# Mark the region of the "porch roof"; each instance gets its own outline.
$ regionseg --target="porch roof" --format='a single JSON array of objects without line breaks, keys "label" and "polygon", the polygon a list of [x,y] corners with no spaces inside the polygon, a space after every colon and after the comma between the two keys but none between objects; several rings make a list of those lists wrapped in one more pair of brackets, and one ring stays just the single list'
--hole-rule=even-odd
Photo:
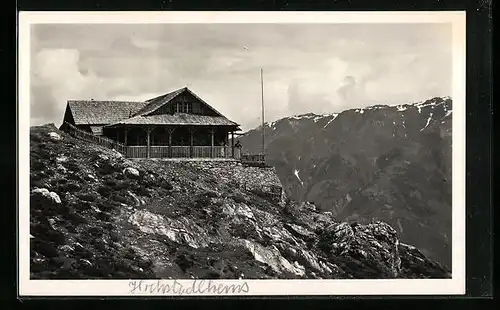
[{"label": "porch roof", "polygon": [[106,128],[115,127],[119,127],[125,125],[183,125],[206,126],[238,126],[240,125],[222,116],[211,116],[182,113],[175,113],[173,114],[151,115],[147,116],[141,115],[121,120],[105,126]]}]

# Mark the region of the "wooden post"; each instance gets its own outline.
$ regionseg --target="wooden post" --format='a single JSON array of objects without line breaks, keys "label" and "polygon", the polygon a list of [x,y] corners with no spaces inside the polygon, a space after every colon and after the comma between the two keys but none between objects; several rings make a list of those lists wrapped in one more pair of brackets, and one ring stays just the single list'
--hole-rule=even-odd
[{"label": "wooden post", "polygon": [[169,148],[168,155],[170,157],[172,157],[172,134],[174,129],[170,128],[167,129],[168,133],[168,144]]},{"label": "wooden post", "polygon": [[214,133],[215,131],[213,127],[211,129],[211,157],[214,157],[215,153],[214,155]]},{"label": "wooden post", "polygon": [[128,129],[129,128],[125,128],[124,131],[125,136],[124,137],[124,145],[127,146]]},{"label": "wooden post", "polygon": [[235,156],[234,151],[234,131],[231,131],[231,144],[232,152],[232,156],[234,159],[234,154]]},{"label": "wooden post", "polygon": [[150,136],[152,129],[148,127],[146,130],[147,134],[147,158],[150,158]]},{"label": "wooden post", "polygon": [[191,158],[193,157],[193,153],[194,137],[194,128],[190,127],[192,128],[189,128],[190,136],[190,156]]},{"label": "wooden post", "polygon": [[224,142],[224,156],[225,158],[229,156],[228,148],[229,146],[229,132],[226,132],[224,140],[225,144]]}]

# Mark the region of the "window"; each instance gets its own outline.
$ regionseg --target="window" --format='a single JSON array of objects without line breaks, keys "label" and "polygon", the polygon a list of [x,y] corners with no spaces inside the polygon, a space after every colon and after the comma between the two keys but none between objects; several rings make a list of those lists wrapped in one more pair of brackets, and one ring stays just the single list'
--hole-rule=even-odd
[{"label": "window", "polygon": [[190,113],[192,111],[191,104],[186,102],[178,102],[176,105],[176,113]]}]

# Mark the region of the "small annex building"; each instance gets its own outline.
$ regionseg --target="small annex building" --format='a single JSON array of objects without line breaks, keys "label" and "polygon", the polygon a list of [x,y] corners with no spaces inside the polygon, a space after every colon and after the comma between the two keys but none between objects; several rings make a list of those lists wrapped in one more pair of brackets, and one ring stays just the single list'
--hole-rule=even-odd
[{"label": "small annex building", "polygon": [[[241,130],[238,123],[230,120],[186,87],[143,102],[111,101],[81,100],[68,100],[61,129],[68,127],[75,128],[93,135],[103,137],[114,140],[127,147],[127,156],[132,157],[153,157],[233,157],[238,156],[239,152],[234,147],[234,134]],[[227,145],[231,139],[231,146]]]}]

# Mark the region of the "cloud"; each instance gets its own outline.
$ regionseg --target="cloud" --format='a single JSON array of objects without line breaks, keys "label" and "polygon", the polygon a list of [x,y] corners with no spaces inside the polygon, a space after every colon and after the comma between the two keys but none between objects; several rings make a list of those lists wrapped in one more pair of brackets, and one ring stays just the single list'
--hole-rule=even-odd
[{"label": "cloud", "polygon": [[246,129],[259,125],[261,120],[260,68],[264,68],[264,95],[267,121],[294,114],[338,112],[345,109],[380,103],[395,104],[434,96],[451,95],[451,26],[444,24],[327,24],[319,25],[242,24],[228,25],[224,24],[106,25],[45,24],[33,26],[31,101],[33,122],[59,122],[62,118],[66,99],[144,100],[186,85],[225,115],[241,124]]},{"label": "cloud", "polygon": [[92,94],[98,95],[101,89],[101,80],[90,72],[85,73],[80,72],[78,67],[79,51],[74,49],[43,49],[34,56],[31,81],[31,120],[44,119],[59,123],[63,116],[66,100],[73,99],[86,99],[89,97],[80,97]]},{"label": "cloud", "polygon": [[344,82],[343,84],[337,91],[342,100],[346,101],[350,100],[353,95],[354,97],[359,90],[359,87],[357,87],[356,79],[352,76],[347,76],[344,78]]}]

